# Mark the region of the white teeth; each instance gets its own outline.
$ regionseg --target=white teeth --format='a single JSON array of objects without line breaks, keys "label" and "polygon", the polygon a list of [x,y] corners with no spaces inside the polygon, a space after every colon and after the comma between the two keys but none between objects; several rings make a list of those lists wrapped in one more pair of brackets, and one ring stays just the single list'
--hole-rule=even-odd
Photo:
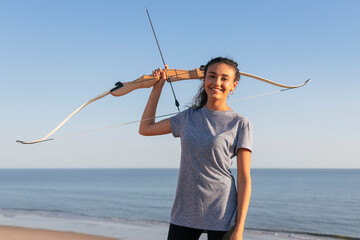
[{"label": "white teeth", "polygon": [[215,92],[219,92],[223,90],[222,89],[216,88],[211,88],[211,90]]}]

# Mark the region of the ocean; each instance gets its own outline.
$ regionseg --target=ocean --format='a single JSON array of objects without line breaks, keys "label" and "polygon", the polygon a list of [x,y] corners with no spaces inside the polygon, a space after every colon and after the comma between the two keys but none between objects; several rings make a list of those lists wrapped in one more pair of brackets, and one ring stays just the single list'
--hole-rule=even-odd
[{"label": "ocean", "polygon": [[[5,222],[8,216],[21,215],[40,217],[47,219],[81,219],[101,222],[139,224],[167,225],[175,194],[178,174],[178,169],[0,169],[0,215]],[[245,229],[262,234],[282,235],[295,239],[360,239],[360,169],[252,169],[252,194]],[[236,177],[236,169],[231,170]]]}]

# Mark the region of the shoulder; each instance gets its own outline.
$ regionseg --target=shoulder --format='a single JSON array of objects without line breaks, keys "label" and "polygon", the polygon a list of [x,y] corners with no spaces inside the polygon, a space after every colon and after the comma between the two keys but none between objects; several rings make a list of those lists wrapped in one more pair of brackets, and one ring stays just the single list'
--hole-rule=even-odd
[{"label": "shoulder", "polygon": [[181,124],[187,121],[189,120],[187,119],[191,119],[194,114],[194,110],[193,108],[189,108],[180,112],[174,116],[173,115],[170,119],[171,124],[174,125]]},{"label": "shoulder", "polygon": [[251,125],[251,121],[245,116],[234,111],[232,111],[232,116],[235,120],[236,119],[237,122],[242,125]]},{"label": "shoulder", "polygon": [[[238,133],[243,132],[252,133],[253,131],[253,126],[251,122],[247,117],[236,112],[233,112],[234,123],[237,127],[236,126],[237,130]],[[236,125],[235,123],[236,121]]]}]

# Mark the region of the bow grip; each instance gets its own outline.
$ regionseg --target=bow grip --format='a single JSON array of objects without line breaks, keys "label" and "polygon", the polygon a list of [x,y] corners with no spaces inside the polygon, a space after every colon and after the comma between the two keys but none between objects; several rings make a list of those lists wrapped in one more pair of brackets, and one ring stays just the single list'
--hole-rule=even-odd
[{"label": "bow grip", "polygon": [[116,90],[124,86],[122,82],[117,82],[116,84],[115,82],[115,87],[110,90],[110,94],[111,93]]}]

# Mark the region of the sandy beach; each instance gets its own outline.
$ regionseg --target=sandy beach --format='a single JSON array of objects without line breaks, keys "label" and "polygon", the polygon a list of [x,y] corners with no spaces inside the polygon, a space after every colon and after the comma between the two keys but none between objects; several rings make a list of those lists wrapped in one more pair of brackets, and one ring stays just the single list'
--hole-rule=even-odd
[{"label": "sandy beach", "polygon": [[106,237],[93,235],[83,234],[71,232],[55,231],[51,230],[33,229],[20,227],[4,226],[0,226],[0,239],[7,240],[62,240],[66,239],[77,240],[115,240],[115,238]]}]

